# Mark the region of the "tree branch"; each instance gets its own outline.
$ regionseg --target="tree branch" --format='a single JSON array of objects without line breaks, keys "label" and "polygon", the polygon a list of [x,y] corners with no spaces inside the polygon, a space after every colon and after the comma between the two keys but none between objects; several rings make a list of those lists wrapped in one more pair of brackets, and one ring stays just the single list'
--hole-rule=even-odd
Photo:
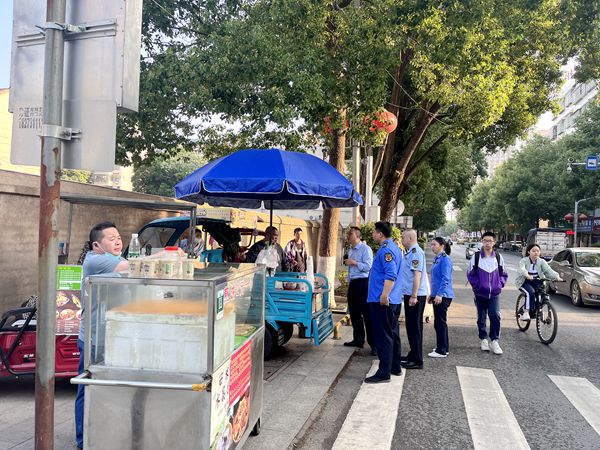
[{"label": "tree branch", "polygon": [[426,159],[430,157],[433,152],[439,147],[448,136],[448,134],[443,134],[415,161],[408,167],[405,174],[405,178],[408,178]]}]

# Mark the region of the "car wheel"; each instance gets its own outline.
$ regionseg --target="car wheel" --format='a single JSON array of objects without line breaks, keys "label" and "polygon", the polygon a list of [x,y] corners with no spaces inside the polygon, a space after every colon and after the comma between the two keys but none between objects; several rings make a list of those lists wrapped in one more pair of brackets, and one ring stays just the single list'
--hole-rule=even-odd
[{"label": "car wheel", "polygon": [[573,281],[571,285],[571,289],[570,291],[572,304],[576,306],[582,306],[583,304],[580,287],[577,281]]}]

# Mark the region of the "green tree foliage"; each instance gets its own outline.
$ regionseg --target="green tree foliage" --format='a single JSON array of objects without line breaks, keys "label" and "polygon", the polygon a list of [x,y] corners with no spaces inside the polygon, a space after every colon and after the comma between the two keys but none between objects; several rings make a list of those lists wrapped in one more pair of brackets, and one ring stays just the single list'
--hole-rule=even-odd
[{"label": "green tree foliage", "polygon": [[[455,140],[472,140],[476,148],[492,149],[509,144],[535,122],[540,113],[552,107],[552,93],[560,81],[560,65],[569,57],[579,53],[587,77],[594,73],[597,31],[591,25],[598,21],[598,8],[588,0],[510,0],[438,1],[396,0],[362,1],[359,8],[353,0],[299,1],[272,0],[208,2],[158,0],[144,4],[144,56],[140,113],[120,121],[118,158],[132,158],[135,164],[154,158],[160,152],[194,147],[193,139],[210,139],[209,151],[222,152],[237,145],[251,146],[276,145],[291,149],[308,149],[326,143],[338,167],[339,148],[343,148],[345,134],[374,142],[375,167],[374,180],[382,190],[382,218],[389,218],[398,198],[408,195],[409,180],[434,153],[443,152],[443,144]],[[398,116],[398,127],[383,147],[376,146],[364,118],[383,106]],[[199,120],[216,116],[228,123],[236,123],[243,138],[232,139],[232,145],[220,145],[214,133],[203,128]],[[324,118],[328,117],[332,133],[324,133]]]},{"label": "green tree foliage", "polygon": [[88,183],[91,176],[91,171],[82,170],[68,169],[63,169],[61,173],[61,180],[73,181],[81,183]]},{"label": "green tree foliage", "polygon": [[197,152],[182,152],[165,159],[155,159],[150,163],[136,168],[132,179],[133,187],[136,192],[172,197],[175,194],[173,188],[176,183],[195,170],[206,163],[203,159]]},{"label": "green tree foliage", "polygon": [[[477,184],[466,206],[461,212],[460,217],[461,226],[471,230],[492,229],[499,231],[517,231],[524,235],[528,229],[536,227],[539,219],[546,219],[555,225],[560,223],[565,214],[573,212],[575,200],[600,195],[600,174],[578,166],[570,173],[566,170],[569,157],[576,161],[584,161],[587,155],[597,153],[600,146],[600,106],[594,104],[583,114],[577,123],[577,131],[557,142],[541,138],[533,140],[516,155],[500,167],[492,178]],[[591,209],[600,205],[600,199],[587,203],[587,207]]]},{"label": "green tree foliage", "polygon": [[[372,249],[374,254],[379,250],[380,246],[373,238],[372,235],[375,228],[374,226],[375,224],[374,222],[370,222],[361,225],[362,240]],[[401,230],[393,226],[391,239],[398,239],[401,243],[402,235]]]}]

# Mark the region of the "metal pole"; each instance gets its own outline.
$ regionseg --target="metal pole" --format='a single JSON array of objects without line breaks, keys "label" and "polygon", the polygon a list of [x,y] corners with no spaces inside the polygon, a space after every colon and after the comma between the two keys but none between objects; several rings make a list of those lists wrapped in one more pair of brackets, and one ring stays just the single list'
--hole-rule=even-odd
[{"label": "metal pole", "polygon": [[[39,298],[37,316],[35,396],[35,450],[52,450],[54,446],[54,407],[56,304],[56,276],[58,249],[58,235],[60,192],[61,150],[61,141],[56,132],[47,132],[48,129],[62,127],[64,41],[63,30],[46,26],[45,35],[44,84],[43,89],[43,126],[41,140],[40,194],[39,225]],[[46,22],[61,24],[65,23],[66,0],[47,0]]]},{"label": "metal pole", "polygon": [[[354,189],[358,191],[360,188],[360,148],[356,139],[352,139],[352,167],[353,181]],[[360,211],[358,206],[354,206],[352,212],[352,222],[354,226],[358,226],[360,223]]]},{"label": "metal pole", "polygon": [[373,158],[372,149],[369,145],[367,156],[366,178],[365,199],[365,217],[367,223],[373,220],[371,216],[372,195],[373,175]]},{"label": "metal pole", "polygon": [[581,200],[575,202],[574,215],[574,242],[573,247],[577,247],[577,238],[578,218],[578,207],[579,203]]}]

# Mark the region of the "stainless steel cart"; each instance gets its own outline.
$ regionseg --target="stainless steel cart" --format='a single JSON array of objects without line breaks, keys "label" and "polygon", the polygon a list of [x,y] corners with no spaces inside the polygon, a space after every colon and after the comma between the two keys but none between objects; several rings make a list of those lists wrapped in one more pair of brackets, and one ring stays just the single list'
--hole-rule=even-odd
[{"label": "stainless steel cart", "polygon": [[205,270],[197,270],[193,280],[180,280],[95,276],[87,279],[85,302],[85,371],[71,382],[86,385],[84,445],[86,449],[232,449],[241,446],[252,431],[259,432],[263,400],[264,292],[265,278],[264,268],[251,264],[215,265]]}]

